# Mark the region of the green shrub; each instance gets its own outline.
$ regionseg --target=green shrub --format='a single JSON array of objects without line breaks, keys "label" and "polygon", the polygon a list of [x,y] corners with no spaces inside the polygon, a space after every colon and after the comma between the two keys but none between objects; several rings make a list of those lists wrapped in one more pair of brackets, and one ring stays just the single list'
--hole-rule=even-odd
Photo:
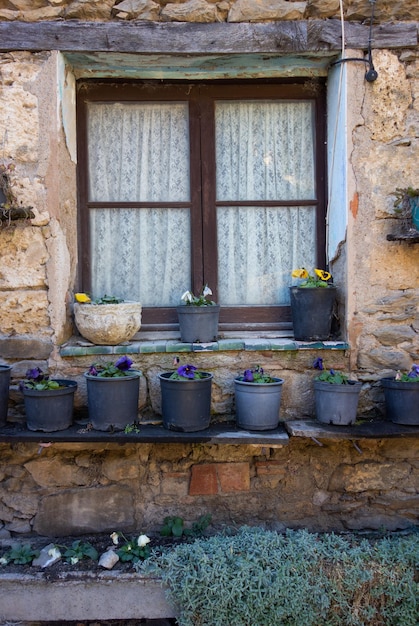
[{"label": "green shrub", "polygon": [[151,555],[152,559],[136,568],[141,572],[160,576],[167,587],[170,601],[179,608],[178,622],[180,626],[361,626],[367,625],[416,626],[419,622],[418,574],[419,562],[419,533],[414,531],[407,535],[386,537],[373,540],[330,534],[322,535],[301,531],[291,531],[281,534],[256,528],[244,527],[235,534],[218,535],[204,539],[196,539],[192,544],[181,544],[161,554]]}]

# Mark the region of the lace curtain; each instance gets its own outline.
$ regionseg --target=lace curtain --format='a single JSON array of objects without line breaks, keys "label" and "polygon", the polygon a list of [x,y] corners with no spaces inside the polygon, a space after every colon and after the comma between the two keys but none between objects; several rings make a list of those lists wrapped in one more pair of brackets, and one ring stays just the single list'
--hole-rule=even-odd
[{"label": "lace curtain", "polygon": [[[217,201],[242,200],[285,200],[313,199],[315,195],[314,147],[313,132],[313,111],[311,102],[272,102],[266,101],[228,102],[216,103],[216,123]],[[221,302],[230,305],[287,304],[289,300],[290,271],[302,265],[312,266],[315,258],[315,207],[218,207],[217,213],[219,294]]]},{"label": "lace curtain", "polygon": [[[254,304],[287,304],[291,270],[302,265],[313,266],[315,258],[315,206],[256,207],[248,206],[221,206],[229,201],[288,200],[315,199],[313,112],[311,102],[229,101],[216,103],[216,176],[217,214],[219,301],[225,305]],[[89,105],[88,120],[89,150],[89,201],[94,202],[188,202],[190,197],[188,115],[187,103],[95,103]],[[91,208],[90,215],[93,295],[111,294],[141,301],[144,306],[173,306],[179,303],[180,294],[190,287],[190,217],[188,208]]]},{"label": "lace curtain", "polygon": [[[89,158],[89,200],[93,202],[188,202],[190,197],[189,166],[189,124],[187,103],[155,103],[111,104],[89,104],[88,115]],[[178,304],[180,296],[189,287],[191,270],[190,263],[190,223],[189,208],[134,208],[90,209],[92,275],[92,292],[94,296],[108,294],[139,301],[145,306],[165,306]]]}]

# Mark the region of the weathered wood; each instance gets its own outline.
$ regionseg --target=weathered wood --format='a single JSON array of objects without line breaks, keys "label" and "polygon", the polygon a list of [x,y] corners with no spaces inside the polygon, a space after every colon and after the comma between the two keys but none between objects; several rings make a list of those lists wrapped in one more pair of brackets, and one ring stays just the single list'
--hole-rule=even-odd
[{"label": "weathered wood", "polygon": [[[133,22],[100,22],[46,21],[35,23],[18,22],[0,22],[0,51],[27,50],[33,51],[58,50],[65,52],[125,52],[147,54],[229,54],[260,53],[291,54],[316,53],[341,50],[341,26],[339,20],[287,21],[272,23],[216,23],[212,24]],[[418,45],[418,29],[415,23],[381,24],[373,28],[372,48],[399,48],[414,47]],[[369,26],[346,22],[345,27],[346,45],[353,49],[366,49],[368,45]]]},{"label": "weathered wood", "polygon": [[[418,44],[418,25],[414,23],[406,23],[400,22],[395,24],[391,23],[377,25],[373,27],[371,43],[373,49],[385,49],[416,47]],[[342,45],[341,28],[340,20],[330,20],[320,21],[316,21],[308,22],[308,43],[309,47],[316,44],[319,46],[328,44],[331,50],[336,50],[341,49]],[[350,23],[346,22],[344,26],[345,36],[345,44],[347,48],[367,50],[370,32],[369,26],[355,23]]]}]

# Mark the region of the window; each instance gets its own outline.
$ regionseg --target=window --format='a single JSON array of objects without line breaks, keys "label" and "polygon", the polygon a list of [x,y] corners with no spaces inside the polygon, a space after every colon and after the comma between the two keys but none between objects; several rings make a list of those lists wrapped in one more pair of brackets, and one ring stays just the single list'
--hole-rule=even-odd
[{"label": "window", "polygon": [[211,286],[215,298],[222,306],[220,321],[223,328],[287,328],[290,320],[288,291],[291,270],[298,266],[324,265],[325,110],[323,85],[319,83],[269,83],[265,81],[241,84],[225,83],[153,83],[112,84],[91,82],[80,83],[78,92],[79,166],[81,257],[81,288],[99,297],[105,293],[141,301],[144,307],[143,327],[170,328],[177,322],[175,307],[185,289],[199,290],[205,282]]}]

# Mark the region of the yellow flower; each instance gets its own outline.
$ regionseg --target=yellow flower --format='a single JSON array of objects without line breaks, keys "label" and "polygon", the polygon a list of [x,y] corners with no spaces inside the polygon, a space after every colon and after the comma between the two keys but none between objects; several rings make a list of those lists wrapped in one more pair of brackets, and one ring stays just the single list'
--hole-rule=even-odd
[{"label": "yellow flower", "polygon": [[91,302],[91,298],[85,293],[76,293],[75,296],[76,301],[80,303],[89,303]]},{"label": "yellow flower", "polygon": [[302,269],[297,269],[292,271],[292,277],[297,278],[304,279],[308,278],[309,275],[306,269],[304,268],[300,268]]},{"label": "yellow flower", "polygon": [[328,281],[331,277],[331,275],[329,272],[319,269],[314,269],[315,274],[322,280],[324,281]]}]

